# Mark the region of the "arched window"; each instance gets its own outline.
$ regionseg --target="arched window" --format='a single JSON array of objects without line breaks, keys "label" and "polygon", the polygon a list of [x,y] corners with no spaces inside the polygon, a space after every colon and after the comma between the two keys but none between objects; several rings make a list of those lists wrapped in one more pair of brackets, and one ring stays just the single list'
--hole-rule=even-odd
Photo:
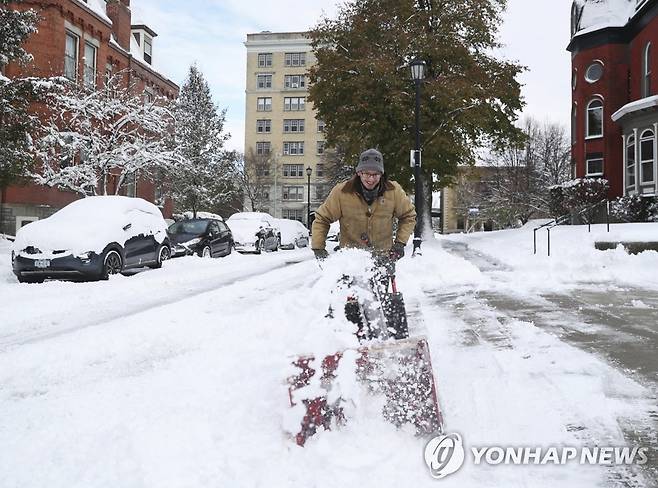
[{"label": "arched window", "polygon": [[642,61],[642,98],[651,96],[651,43],[647,43],[643,52]]},{"label": "arched window", "polygon": [[641,183],[650,183],[654,182],[654,134],[653,130],[648,129],[643,131],[640,138],[640,157]]},{"label": "arched window", "polygon": [[603,137],[603,102],[599,99],[594,99],[587,104],[586,115],[586,138]]},{"label": "arched window", "polygon": [[572,109],[571,120],[571,139],[572,145],[576,143],[577,139],[577,113],[578,109],[576,104],[575,103]]},{"label": "arched window", "polygon": [[626,149],[626,186],[627,188],[635,186],[635,137],[632,135],[630,135],[627,140]]}]

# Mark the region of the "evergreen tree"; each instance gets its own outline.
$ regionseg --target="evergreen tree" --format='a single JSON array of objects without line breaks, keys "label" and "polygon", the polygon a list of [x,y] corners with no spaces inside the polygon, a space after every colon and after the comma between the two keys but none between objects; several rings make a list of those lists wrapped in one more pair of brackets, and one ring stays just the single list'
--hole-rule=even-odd
[{"label": "evergreen tree", "polygon": [[[19,11],[15,9],[16,1],[0,0],[0,191],[26,177],[33,164],[32,141],[30,134],[39,124],[38,118],[28,112],[28,108],[43,92],[43,86],[35,79],[25,78],[9,79],[3,76],[4,68],[11,62],[26,64],[32,61],[32,56],[25,51],[23,44],[32,33],[36,32],[38,18],[36,12],[32,10]],[[14,3],[14,8],[9,8],[8,3]]]},{"label": "evergreen tree", "polygon": [[234,180],[236,173],[235,163],[237,156],[232,152],[225,150],[224,146],[230,135],[224,131],[226,109],[219,111],[211,97],[209,85],[198,68],[193,64],[181,89],[175,110],[175,142],[178,158],[177,162],[170,168],[171,193],[178,211],[192,211],[195,217],[198,210],[212,210],[227,204],[234,198],[236,191]]},{"label": "evergreen tree", "polygon": [[419,57],[427,63],[426,77],[421,89],[422,170],[426,215],[419,217],[428,223],[431,204],[431,188],[446,184],[456,172],[458,164],[473,163],[479,148],[488,141],[502,147],[507,141],[519,141],[523,135],[513,124],[521,107],[520,86],[516,78],[523,68],[519,65],[496,59],[492,53],[498,46],[496,35],[507,0],[462,0],[458,2],[438,2],[434,0],[352,0],[341,8],[337,19],[323,19],[310,34],[318,63],[310,71],[310,98],[318,112],[318,117],[325,121],[328,145],[343,148],[348,161],[356,161],[356,156],[367,147],[376,147],[383,153],[388,173],[407,188],[411,187],[412,169],[409,164],[409,150],[414,148],[414,119],[415,91],[408,66],[413,58]]}]

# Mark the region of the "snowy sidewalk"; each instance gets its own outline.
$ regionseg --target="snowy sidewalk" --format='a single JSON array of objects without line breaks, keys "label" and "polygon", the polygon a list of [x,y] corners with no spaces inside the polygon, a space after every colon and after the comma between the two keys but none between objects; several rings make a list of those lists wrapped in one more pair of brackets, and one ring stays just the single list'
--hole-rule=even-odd
[{"label": "snowy sidewalk", "polygon": [[[528,349],[517,366],[524,370],[535,370],[534,383],[550,389],[555,396],[547,399],[563,413],[563,427],[585,443],[598,445],[609,444],[621,433],[625,444],[653,447],[648,464],[638,474],[646,478],[643,482],[634,476],[633,470],[610,468],[609,481],[624,486],[656,486],[658,478],[657,436],[658,426],[658,294],[655,290],[632,286],[621,286],[611,282],[581,283],[554,288],[549,282],[543,292],[535,286],[531,292],[518,286],[514,268],[481,251],[470,248],[466,243],[446,240],[441,243],[445,250],[474,264],[485,276],[474,289],[454,291],[438,290],[429,294],[436,305],[464,323],[458,334],[463,345],[470,347],[486,346],[501,354],[519,349],[518,333],[544,333],[546,344],[539,350]],[[554,358],[536,370],[537,353]],[[583,366],[583,361],[604,363],[592,369]],[[583,389],[597,384],[599,389],[583,396]],[[614,405],[613,412],[600,410],[603,405]],[[550,355],[551,348],[563,353]]]}]

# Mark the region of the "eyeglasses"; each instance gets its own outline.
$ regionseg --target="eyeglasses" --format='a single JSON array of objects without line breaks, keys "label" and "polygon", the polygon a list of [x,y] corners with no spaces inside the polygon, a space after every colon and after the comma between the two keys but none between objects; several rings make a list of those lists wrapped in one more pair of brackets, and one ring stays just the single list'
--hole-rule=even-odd
[{"label": "eyeglasses", "polygon": [[372,173],[360,172],[358,173],[361,178],[368,179],[377,179],[381,177],[382,176],[381,173]]}]

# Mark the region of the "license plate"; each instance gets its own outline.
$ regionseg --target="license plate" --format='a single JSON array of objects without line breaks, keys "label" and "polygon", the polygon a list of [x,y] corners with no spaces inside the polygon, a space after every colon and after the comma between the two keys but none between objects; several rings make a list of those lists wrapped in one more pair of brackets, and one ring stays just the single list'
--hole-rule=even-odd
[{"label": "license plate", "polygon": [[40,268],[48,268],[50,265],[50,260],[42,259],[38,260],[35,260],[35,267]]}]

